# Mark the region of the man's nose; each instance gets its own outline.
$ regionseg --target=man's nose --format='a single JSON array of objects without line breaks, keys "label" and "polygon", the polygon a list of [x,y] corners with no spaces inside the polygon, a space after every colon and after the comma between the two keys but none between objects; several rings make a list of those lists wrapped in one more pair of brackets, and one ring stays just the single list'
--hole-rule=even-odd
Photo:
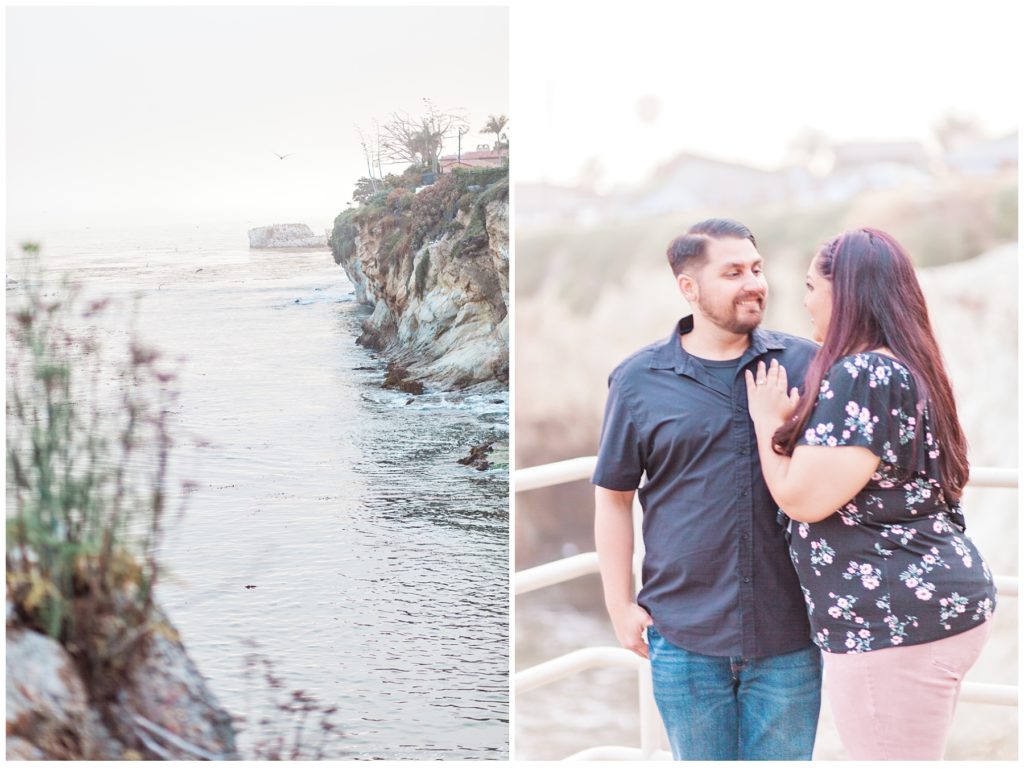
[{"label": "man's nose", "polygon": [[751,272],[747,272],[744,278],[743,289],[744,291],[755,292],[762,292],[765,286],[763,275]]}]

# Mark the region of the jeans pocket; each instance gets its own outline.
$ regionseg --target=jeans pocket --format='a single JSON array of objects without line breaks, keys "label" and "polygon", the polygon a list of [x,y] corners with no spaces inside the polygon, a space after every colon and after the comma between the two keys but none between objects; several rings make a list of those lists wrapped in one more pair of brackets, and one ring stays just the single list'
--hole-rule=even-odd
[{"label": "jeans pocket", "polygon": [[646,637],[649,648],[654,648],[658,640],[663,638],[651,624],[646,629]]},{"label": "jeans pocket", "polygon": [[980,625],[965,632],[928,643],[928,652],[929,660],[933,666],[961,677],[967,673],[977,660],[990,634],[991,622],[985,622]]}]

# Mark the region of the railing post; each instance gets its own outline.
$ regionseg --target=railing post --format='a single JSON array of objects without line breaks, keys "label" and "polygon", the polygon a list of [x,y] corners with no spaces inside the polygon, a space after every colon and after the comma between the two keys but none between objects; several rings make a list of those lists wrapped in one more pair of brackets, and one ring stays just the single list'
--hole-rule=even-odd
[{"label": "railing post", "polygon": [[[662,724],[654,699],[652,674],[649,660],[645,661],[638,667],[638,699],[640,730],[640,748],[644,759],[649,759],[661,748]],[[633,569],[635,592],[638,594],[642,585],[642,568],[645,551],[642,528],[643,513],[638,497],[635,497],[632,505],[634,538],[634,562]]]}]

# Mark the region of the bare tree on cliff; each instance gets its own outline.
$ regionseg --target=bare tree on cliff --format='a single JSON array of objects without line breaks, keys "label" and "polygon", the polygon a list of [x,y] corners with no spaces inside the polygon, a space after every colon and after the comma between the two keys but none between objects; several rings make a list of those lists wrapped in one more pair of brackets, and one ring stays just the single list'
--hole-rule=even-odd
[{"label": "bare tree on cliff", "polygon": [[509,120],[507,116],[503,114],[498,116],[489,115],[487,123],[479,131],[485,133],[495,133],[496,139],[493,150],[498,151],[503,147],[507,147],[507,134],[503,134],[505,128],[508,124]]},{"label": "bare tree on cliff", "polygon": [[378,186],[374,176],[374,158],[369,144],[362,128],[357,125],[355,127],[359,137],[360,143],[367,166],[368,178],[373,193],[378,192]]},{"label": "bare tree on cliff", "polygon": [[429,99],[424,99],[427,111],[419,118],[413,118],[404,113],[392,113],[390,119],[381,127],[380,136],[381,159],[393,163],[419,164],[436,173],[440,173],[439,160],[445,139],[452,136],[451,131],[467,124],[462,112],[440,112]]}]

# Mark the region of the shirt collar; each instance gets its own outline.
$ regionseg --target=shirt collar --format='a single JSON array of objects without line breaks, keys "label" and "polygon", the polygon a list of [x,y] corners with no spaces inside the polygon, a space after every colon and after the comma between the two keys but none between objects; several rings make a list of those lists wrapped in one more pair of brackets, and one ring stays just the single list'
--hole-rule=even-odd
[{"label": "shirt collar", "polygon": [[[654,350],[650,363],[650,369],[670,369],[679,374],[691,374],[695,367],[693,357],[682,348],[679,337],[693,330],[694,322],[693,315],[688,315],[677,322],[668,338]],[[786,346],[782,337],[776,332],[758,327],[751,332],[751,343],[743,355],[741,364],[747,362],[752,358],[762,355],[769,350],[784,350]]]}]

